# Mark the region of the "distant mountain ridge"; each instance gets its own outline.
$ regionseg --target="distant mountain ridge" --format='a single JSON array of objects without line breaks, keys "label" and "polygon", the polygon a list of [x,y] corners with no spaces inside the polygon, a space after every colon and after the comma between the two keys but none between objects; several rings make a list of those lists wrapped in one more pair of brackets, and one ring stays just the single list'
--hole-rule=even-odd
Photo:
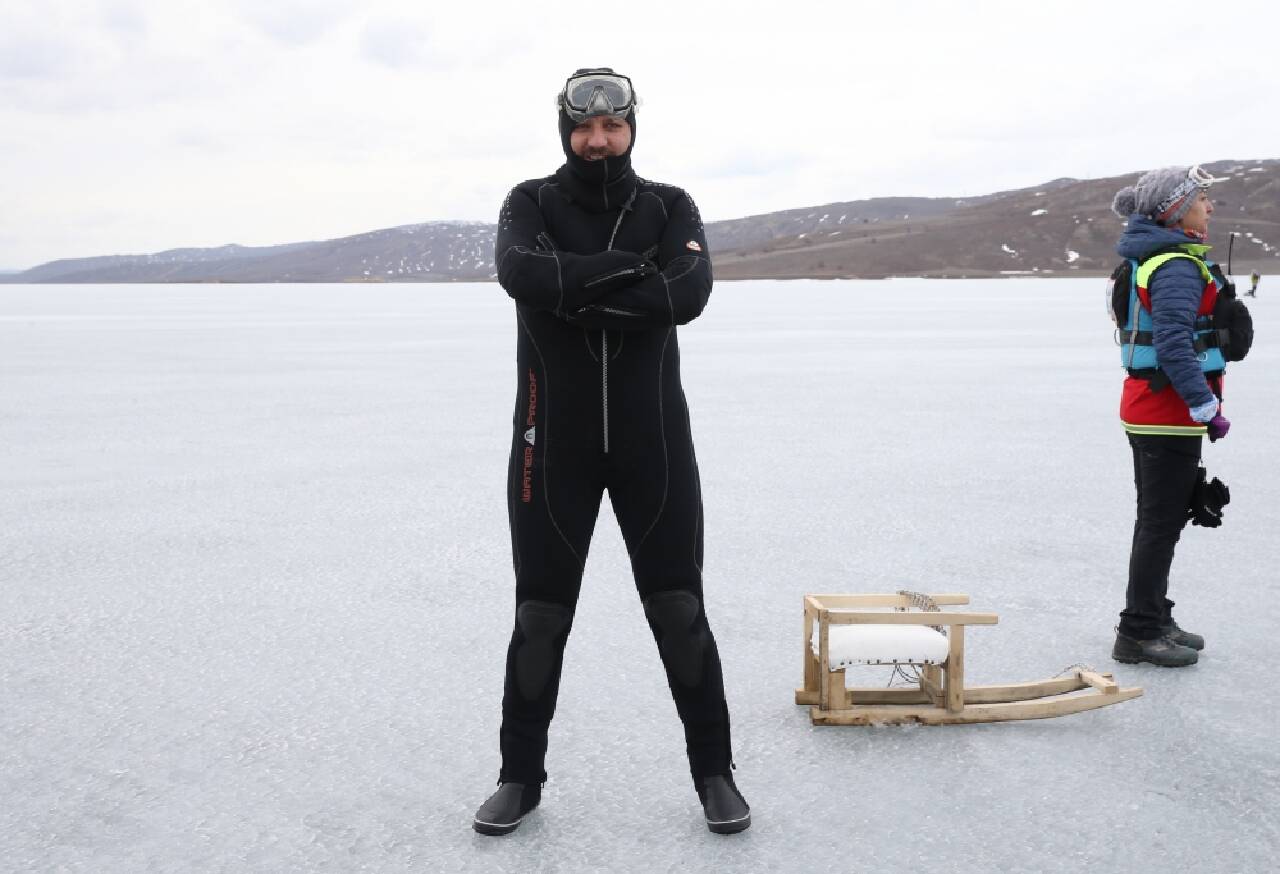
[{"label": "distant mountain ridge", "polygon": [[[1109,210],[1115,191],[1139,177],[1133,173],[1122,176],[1089,180],[1060,179],[1038,186],[954,202],[952,209],[931,215],[905,213],[886,219],[872,219],[837,227],[822,219],[836,204],[805,211],[809,227],[762,242],[724,252],[713,249],[717,279],[778,278],[878,278],[893,276],[973,277],[1019,275],[1107,275],[1118,259],[1113,250],[1124,223]],[[1219,161],[1203,166],[1222,180],[1211,188],[1215,207],[1210,236],[1216,260],[1227,261],[1229,233],[1237,233],[1232,260],[1234,272],[1280,272],[1280,160]]]},{"label": "distant mountain ridge", "polygon": [[483,223],[439,221],[372,231],[343,238],[260,247],[229,245],[209,249],[190,248],[174,249],[153,254],[56,260],[0,281],[19,282],[107,283],[118,282],[326,282],[407,280],[426,281],[482,280],[492,278],[492,252],[496,226]]},{"label": "distant mountain ridge", "polygon": [[[1038,186],[968,198],[887,197],[835,203],[707,223],[706,228],[717,279],[790,278],[875,278],[898,276],[1090,275],[1109,272],[1116,259],[1112,251],[1122,223],[1109,211],[1113,192],[1137,178],[1137,174],[1088,181],[1062,177]],[[493,252],[497,225],[482,222],[434,221],[372,231],[337,239],[255,247],[180,248],[152,254],[61,259],[0,278],[6,283],[484,281],[494,279]],[[1238,232],[1234,255],[1235,271],[1280,272],[1280,160],[1218,161],[1204,166],[1225,180],[1212,188],[1216,211],[1212,225],[1215,255],[1224,261],[1227,233]]]}]

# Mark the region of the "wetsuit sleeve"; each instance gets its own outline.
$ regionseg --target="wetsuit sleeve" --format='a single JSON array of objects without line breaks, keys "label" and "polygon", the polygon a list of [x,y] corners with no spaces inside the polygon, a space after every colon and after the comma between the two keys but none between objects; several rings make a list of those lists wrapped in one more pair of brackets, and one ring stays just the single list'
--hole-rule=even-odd
[{"label": "wetsuit sleeve", "polygon": [[1176,258],[1159,267],[1150,279],[1150,294],[1152,305],[1153,343],[1160,367],[1168,377],[1172,386],[1188,407],[1193,408],[1212,402],[1215,397],[1200,367],[1193,343],[1196,316],[1205,287],[1205,280],[1194,262],[1186,258]]},{"label": "wetsuit sleeve", "polygon": [[621,282],[634,281],[634,277],[653,270],[645,260],[632,252],[608,251],[593,255],[579,255],[558,250],[550,236],[537,203],[518,186],[510,192],[501,210],[495,248],[495,260],[499,284],[518,302],[563,316],[583,307]]},{"label": "wetsuit sleeve", "polygon": [[656,257],[658,272],[622,288],[603,295],[576,311],[570,319],[573,323],[592,328],[635,329],[686,324],[701,314],[707,303],[712,287],[712,270],[702,222],[694,202],[685,194],[675,200],[658,246]]}]

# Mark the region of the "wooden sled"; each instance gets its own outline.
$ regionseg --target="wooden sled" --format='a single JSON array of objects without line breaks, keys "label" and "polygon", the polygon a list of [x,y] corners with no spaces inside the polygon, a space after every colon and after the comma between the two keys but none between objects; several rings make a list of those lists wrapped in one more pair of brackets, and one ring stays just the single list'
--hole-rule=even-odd
[{"label": "wooden sled", "polygon": [[[796,705],[809,705],[813,725],[857,725],[917,723],[941,725],[1049,718],[1095,709],[1141,696],[1141,687],[1120,687],[1111,674],[1078,668],[1068,675],[1036,682],[964,687],[964,639],[966,625],[996,625],[997,614],[942,611],[941,606],[968,605],[969,597],[963,594],[903,594],[809,595],[804,598],[804,685],[795,692]],[[845,687],[845,668],[851,665],[916,665],[921,673],[917,687]]]}]

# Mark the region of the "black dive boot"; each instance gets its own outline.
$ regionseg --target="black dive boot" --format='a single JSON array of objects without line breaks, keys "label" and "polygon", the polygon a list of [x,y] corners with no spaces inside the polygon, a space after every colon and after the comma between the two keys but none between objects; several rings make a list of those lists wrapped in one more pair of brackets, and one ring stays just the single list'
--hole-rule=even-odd
[{"label": "black dive boot", "polygon": [[475,815],[472,825],[475,831],[483,835],[497,836],[509,834],[519,826],[524,816],[537,807],[540,800],[541,784],[501,783],[499,787],[481,806]]},{"label": "black dive boot", "polygon": [[703,806],[708,827],[711,832],[719,834],[734,834],[745,830],[751,825],[750,807],[734,783],[732,776],[727,774],[705,778],[698,786],[698,794]]},{"label": "black dive boot", "polygon": [[1117,631],[1112,657],[1116,661],[1129,664],[1146,662],[1163,667],[1180,667],[1195,664],[1198,660],[1198,652],[1193,648],[1176,643],[1166,635],[1148,640],[1140,640],[1129,637]]},{"label": "black dive boot", "polygon": [[1175,620],[1170,619],[1169,624],[1162,626],[1160,630],[1162,635],[1174,643],[1199,651],[1204,649],[1204,639],[1201,635],[1186,631],[1180,628]]}]

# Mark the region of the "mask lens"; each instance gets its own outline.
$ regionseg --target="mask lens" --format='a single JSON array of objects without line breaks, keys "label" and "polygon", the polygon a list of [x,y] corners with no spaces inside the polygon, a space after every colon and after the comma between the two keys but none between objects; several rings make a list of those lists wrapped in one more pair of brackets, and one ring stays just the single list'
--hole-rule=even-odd
[{"label": "mask lens", "polygon": [[602,100],[607,103],[607,113],[612,114],[623,114],[630,109],[632,98],[630,85],[624,78],[611,76],[590,76],[570,80],[565,89],[565,102],[569,108],[581,112],[592,110],[599,112],[606,109]]}]

